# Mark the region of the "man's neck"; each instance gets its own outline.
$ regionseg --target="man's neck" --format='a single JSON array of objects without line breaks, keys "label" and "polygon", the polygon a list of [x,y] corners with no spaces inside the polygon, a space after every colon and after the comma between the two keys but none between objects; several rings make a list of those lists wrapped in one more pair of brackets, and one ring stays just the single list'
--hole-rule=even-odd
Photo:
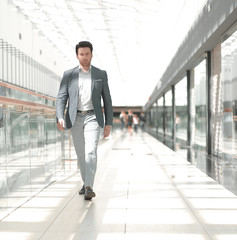
[{"label": "man's neck", "polygon": [[80,64],[80,68],[81,68],[83,72],[88,72],[90,68],[90,66],[86,67],[85,67],[81,65]]}]

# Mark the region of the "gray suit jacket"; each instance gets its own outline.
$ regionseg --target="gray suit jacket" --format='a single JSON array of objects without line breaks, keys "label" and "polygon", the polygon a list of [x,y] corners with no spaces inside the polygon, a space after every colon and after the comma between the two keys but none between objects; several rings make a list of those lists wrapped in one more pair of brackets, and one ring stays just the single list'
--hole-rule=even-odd
[{"label": "gray suit jacket", "polygon": [[[57,98],[56,103],[56,115],[57,119],[64,118],[65,109],[67,108],[65,118],[66,128],[69,129],[72,127],[75,121],[77,113],[78,100],[79,92],[78,84],[79,76],[79,68],[78,66],[74,68],[64,72]],[[112,127],[113,121],[113,113],[111,97],[109,89],[107,75],[106,71],[101,70],[91,65],[92,91],[92,102],[97,121],[100,127],[104,128],[104,125],[111,125]],[[104,104],[104,115],[103,117],[103,113],[101,103],[101,96]],[[104,118],[105,116],[105,124],[104,122]]]}]

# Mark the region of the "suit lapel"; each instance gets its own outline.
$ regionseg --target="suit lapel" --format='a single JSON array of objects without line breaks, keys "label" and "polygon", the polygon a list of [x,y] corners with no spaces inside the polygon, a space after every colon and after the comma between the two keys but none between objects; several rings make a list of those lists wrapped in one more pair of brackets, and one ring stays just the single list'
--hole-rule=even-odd
[{"label": "suit lapel", "polygon": [[95,70],[93,66],[91,66],[91,82],[92,80],[91,87],[91,93],[93,93],[94,86],[95,80],[95,71],[93,70]]},{"label": "suit lapel", "polygon": [[[79,77],[79,67],[75,67],[77,68],[74,68],[71,78],[71,83],[72,89],[77,89],[77,94],[79,91],[78,85]],[[95,69],[92,65],[91,68],[91,92],[93,93],[94,86],[95,82]]]},{"label": "suit lapel", "polygon": [[79,89],[78,88],[79,74],[79,67],[75,67],[77,68],[74,68],[72,73],[71,80],[71,85],[72,89],[77,89],[77,93]]}]

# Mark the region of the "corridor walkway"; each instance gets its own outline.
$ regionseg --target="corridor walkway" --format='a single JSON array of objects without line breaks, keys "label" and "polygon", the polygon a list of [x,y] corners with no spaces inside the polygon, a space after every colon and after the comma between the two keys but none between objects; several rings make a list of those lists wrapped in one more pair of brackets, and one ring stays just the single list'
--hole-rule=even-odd
[{"label": "corridor walkway", "polygon": [[78,195],[78,190],[82,185],[80,175],[69,173],[65,176],[58,177],[57,181],[3,219],[0,223],[0,240],[7,240],[144,240],[237,240],[237,197],[176,154],[161,143],[146,133],[129,136],[125,133],[118,132],[113,134],[112,138],[101,143],[98,154],[99,160],[95,187],[97,197],[91,201],[85,201],[83,196]]}]

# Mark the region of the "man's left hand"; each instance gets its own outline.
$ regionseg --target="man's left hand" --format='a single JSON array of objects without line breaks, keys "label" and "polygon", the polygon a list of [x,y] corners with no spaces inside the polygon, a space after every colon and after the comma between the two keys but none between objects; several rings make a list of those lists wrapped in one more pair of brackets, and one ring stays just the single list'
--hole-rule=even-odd
[{"label": "man's left hand", "polygon": [[111,130],[111,126],[110,125],[106,125],[104,128],[104,138],[108,137],[110,134]]}]

